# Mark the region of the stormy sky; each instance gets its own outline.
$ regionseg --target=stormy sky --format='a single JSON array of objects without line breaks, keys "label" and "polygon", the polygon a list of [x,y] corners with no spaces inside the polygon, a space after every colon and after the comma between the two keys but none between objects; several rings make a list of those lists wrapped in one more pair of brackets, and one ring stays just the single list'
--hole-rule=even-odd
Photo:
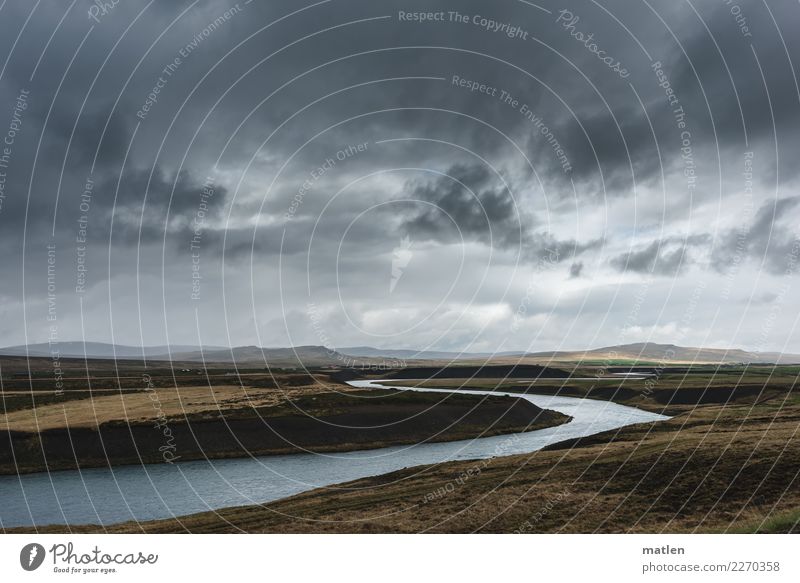
[{"label": "stormy sky", "polygon": [[4,0],[0,13],[0,345],[83,339],[127,344],[292,345],[314,344],[478,351],[577,349],[638,341],[799,352],[798,315],[800,90],[798,84],[800,5],[793,1],[488,1],[168,1],[72,2]]}]

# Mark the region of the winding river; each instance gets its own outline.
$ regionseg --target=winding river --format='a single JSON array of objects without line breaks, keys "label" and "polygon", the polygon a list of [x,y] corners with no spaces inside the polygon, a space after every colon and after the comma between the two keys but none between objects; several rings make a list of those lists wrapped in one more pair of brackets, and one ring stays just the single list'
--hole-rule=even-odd
[{"label": "winding river", "polygon": [[266,503],[319,487],[336,488],[336,484],[414,466],[532,452],[554,443],[638,423],[662,420],[668,417],[600,400],[483,391],[396,387],[384,381],[350,381],[351,386],[450,393],[459,392],[477,395],[503,395],[523,398],[542,408],[550,409],[572,416],[571,422],[558,426],[529,432],[442,443],[426,443],[352,452],[323,454],[300,454],[206,461],[197,461],[29,474],[20,476],[0,476],[0,528],[54,524],[94,524],[107,525],[130,520],[140,521],[167,518],[226,507]]}]

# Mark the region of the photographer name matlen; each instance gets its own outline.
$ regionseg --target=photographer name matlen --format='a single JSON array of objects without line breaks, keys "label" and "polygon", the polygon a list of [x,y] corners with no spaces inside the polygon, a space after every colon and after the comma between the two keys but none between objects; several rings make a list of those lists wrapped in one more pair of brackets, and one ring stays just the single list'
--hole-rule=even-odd
[{"label": "photographer name matlen", "polygon": [[669,545],[659,547],[643,547],[642,554],[647,555],[685,555],[685,548],[681,547],[673,547]]}]

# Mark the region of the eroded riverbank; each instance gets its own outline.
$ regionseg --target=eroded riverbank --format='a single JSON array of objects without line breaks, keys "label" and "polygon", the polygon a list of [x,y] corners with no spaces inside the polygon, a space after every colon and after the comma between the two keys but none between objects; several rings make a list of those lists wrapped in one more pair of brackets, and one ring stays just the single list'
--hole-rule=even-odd
[{"label": "eroded riverbank", "polygon": [[[143,522],[229,507],[262,504],[318,488],[327,493],[352,491],[352,487],[341,483],[415,467],[435,465],[461,460],[481,459],[535,451],[557,442],[629,425],[666,419],[659,415],[608,402],[564,397],[522,395],[524,399],[543,409],[551,409],[573,418],[569,423],[537,431],[442,443],[425,443],[335,454],[300,454],[256,458],[204,461],[50,473],[0,478],[0,498],[7,502],[0,516],[4,527],[58,524],[97,524],[92,530],[127,521]],[[351,381],[355,387],[392,388],[388,381]],[[414,389],[421,392],[453,393],[434,389]],[[505,395],[494,391],[493,397]]]}]

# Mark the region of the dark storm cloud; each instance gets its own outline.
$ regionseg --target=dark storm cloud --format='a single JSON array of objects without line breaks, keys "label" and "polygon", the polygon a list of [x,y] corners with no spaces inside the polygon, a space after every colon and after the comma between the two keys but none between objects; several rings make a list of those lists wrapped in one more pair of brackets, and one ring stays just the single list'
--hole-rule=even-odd
[{"label": "dark storm cloud", "polygon": [[[90,171],[97,181],[118,178],[126,151],[131,147],[128,165],[138,168],[156,165],[174,173],[176,161],[204,111],[221,93],[220,89],[237,84],[205,124],[201,136],[219,148],[217,137],[230,131],[258,101],[284,83],[292,82],[256,112],[232,142],[223,165],[234,172],[242,166],[238,153],[249,155],[266,128],[273,128],[301,106],[334,90],[383,78],[426,75],[449,76],[464,69],[464,53],[453,50],[381,50],[401,45],[430,44],[430,31],[424,27],[399,25],[393,20],[358,27],[359,35],[327,32],[283,50],[283,46],[327,26],[394,12],[394,8],[368,9],[366,5],[323,5],[312,17],[302,12],[267,32],[261,32],[214,70],[171,131],[169,147],[161,151],[161,160],[152,159],[162,131],[172,122],[179,100],[239,40],[278,17],[298,8],[294,5],[249,5],[201,41],[165,86],[144,122],[134,115],[162,73],[160,68],[174,59],[227,5],[219,3],[203,4],[180,19],[167,35],[151,46],[149,42],[177,16],[184,5],[154,6],[109,55],[118,35],[143,6],[118,5],[92,30],[72,64],[68,58],[79,46],[88,25],[82,10],[68,17],[39,67],[35,83],[36,109],[31,114],[31,125],[47,118],[42,150],[50,161],[65,162],[65,177],[52,175],[49,170],[37,169],[37,185],[32,194],[40,208],[53,203],[52,190],[56,182],[66,190],[79,190]],[[327,134],[327,150],[352,140],[345,134],[393,137],[423,132],[422,128],[463,145],[490,144],[498,138],[490,129],[456,115],[471,115],[493,126],[508,126],[517,120],[496,103],[439,82],[412,82],[369,85],[329,97],[285,127],[267,146],[281,156],[327,124],[380,109],[409,109],[369,117],[361,124]],[[490,53],[500,58],[511,58],[514,45],[497,42],[492,35],[474,35],[471,27],[440,27],[436,44]],[[33,66],[30,56],[42,51],[41,35],[25,34],[8,68],[13,84],[24,83]],[[488,58],[471,56],[469,71],[483,82],[514,88],[520,81]],[[214,152],[196,142],[183,171],[193,172],[198,183]],[[46,14],[47,18],[33,18],[29,29],[52,27],[58,14]],[[345,59],[293,81],[292,77],[335,58]],[[281,51],[246,77],[238,78],[265,55]],[[5,20],[10,28],[26,19],[24,7],[16,4],[17,18]],[[493,8],[496,17],[514,18],[514,6]],[[425,114],[419,106],[454,110],[455,114]],[[39,213],[29,219],[47,227],[46,213]],[[142,122],[137,141],[130,144],[135,124]],[[371,50],[380,51],[349,59],[349,55]],[[69,64],[70,70],[59,88],[59,79]],[[479,2],[461,8],[486,9]],[[144,48],[149,48],[147,58],[138,66]]]},{"label": "dark storm cloud", "polygon": [[[5,4],[0,24],[3,38],[13,39],[30,13],[31,17],[13,52],[9,56],[8,65],[0,82],[0,92],[6,105],[22,87],[30,91],[30,107],[26,114],[23,131],[14,145],[13,164],[8,175],[17,195],[0,218],[11,222],[2,229],[7,237],[14,238],[23,225],[14,219],[25,217],[30,236],[44,235],[56,214],[56,237],[73,230],[74,193],[81,192],[88,176],[99,182],[119,176],[122,161],[130,143],[135,123],[133,116],[125,116],[127,103],[135,92],[119,94],[141,49],[122,42],[111,52],[121,32],[134,17],[133,5],[117,5],[117,18],[110,18],[89,33],[90,22],[84,7],[78,5],[65,18],[59,30],[54,30],[67,6],[53,7],[43,3],[35,8],[27,3],[11,2]],[[149,44],[148,36],[163,23],[161,10],[154,10],[149,15],[150,27],[134,28],[138,42]],[[30,200],[26,200],[28,184],[32,179]],[[25,213],[26,202],[34,212]],[[60,216],[69,217],[69,221],[61,223]],[[57,190],[60,208],[55,208]],[[5,123],[5,115],[1,115],[0,124]]]},{"label": "dark storm cloud", "polygon": [[744,36],[730,12],[730,8],[723,3],[712,7],[703,7],[701,17],[710,30],[700,29],[683,44],[687,55],[677,54],[673,58],[673,76],[677,90],[694,103],[697,110],[704,109],[706,96],[714,118],[716,134],[724,147],[733,140],[742,144],[745,130],[751,140],[773,139],[775,131],[779,132],[778,140],[795,133],[789,129],[800,120],[799,96],[796,80],[791,73],[792,63],[797,64],[797,47],[788,40],[793,32],[790,23],[796,20],[796,6],[786,1],[760,5],[755,3],[741,7],[752,36]]},{"label": "dark storm cloud", "polygon": [[610,263],[613,267],[622,272],[631,272],[664,276],[674,276],[686,271],[694,261],[690,250],[697,248],[701,248],[707,245],[710,239],[708,235],[697,235],[684,238],[672,237],[654,241],[647,245],[619,255],[611,259]]},{"label": "dark storm cloud", "polygon": [[[617,103],[617,111],[589,111],[577,113],[576,118],[562,118],[553,129],[553,133],[567,153],[572,170],[569,174],[580,186],[580,195],[607,196],[628,196],[636,183],[642,183],[655,176],[665,162],[660,159],[657,142],[663,135],[654,135],[645,113],[633,102],[624,108]],[[545,161],[551,178],[565,183],[565,177],[560,174],[557,162],[548,151],[550,145],[537,133],[533,133],[528,140],[528,148],[533,158]]]},{"label": "dark storm cloud", "polygon": [[[642,51],[632,49],[632,40],[624,31],[619,32],[627,47],[625,58],[634,61],[629,87],[610,75],[591,77],[591,84],[578,74],[566,74],[552,84],[567,100],[573,111],[569,113],[544,99],[546,123],[568,155],[572,168],[571,176],[580,186],[579,195],[629,196],[634,187],[676,171],[682,172],[682,131],[688,130],[699,186],[695,194],[703,198],[713,192],[716,182],[723,179],[718,167],[738,167],[742,151],[758,149],[759,171],[755,177],[761,184],[794,179],[799,167],[784,155],[777,160],[773,151],[792,151],[798,148],[797,126],[800,121],[800,97],[793,69],[800,60],[797,44],[788,41],[792,31],[787,24],[795,19],[797,6],[788,2],[741,6],[752,36],[744,37],[729,7],[722,2],[697,6],[700,16],[691,11],[662,6],[657,7],[670,28],[669,32],[646,12],[636,24],[635,33],[652,55],[653,61],[637,62],[634,57]],[[551,179],[565,182],[542,137],[533,132],[528,145],[531,155],[545,163]],[[619,39],[607,39],[609,23],[600,20],[588,22],[584,10],[572,10],[583,17],[578,28],[596,33],[595,40],[611,51]],[[613,2],[608,9],[625,21],[629,16],[628,6]],[[679,106],[685,114],[686,127],[678,127],[675,111]],[[670,103],[661,84],[666,82],[677,101]],[[787,42],[779,36],[773,15]],[[656,69],[663,71],[665,78],[657,78]]]},{"label": "dark storm cloud", "polygon": [[405,220],[402,227],[415,237],[448,242],[477,240],[486,243],[492,242],[500,247],[518,246],[522,242],[523,221],[513,195],[497,176],[493,176],[485,166],[476,164],[471,166],[457,165],[449,168],[439,177],[421,184],[410,184],[405,198],[426,203],[415,207],[420,209],[412,212],[412,216]]},{"label": "dark storm cloud", "polygon": [[[310,262],[331,298],[336,296],[335,262],[341,245],[348,277],[360,284],[385,267],[380,263],[407,233],[420,245],[410,267],[422,261],[423,247],[448,247],[462,240],[494,248],[504,265],[565,263],[575,286],[589,283],[586,255],[608,243],[625,250],[632,227],[624,213],[588,234],[576,230],[571,200],[599,218],[605,200],[651,210],[659,201],[636,199],[665,175],[664,194],[677,209],[739,193],[719,184],[740,173],[742,151],[755,150],[754,184],[779,187],[796,178],[799,100],[791,65],[800,59],[788,32],[798,7],[785,3],[769,4],[787,40],[788,58],[768,9],[755,3],[744,6],[756,55],[724,3],[697,6],[714,39],[687,4],[655,6],[615,0],[603,4],[619,23],[593,2],[579,0],[569,9],[580,18],[575,27],[624,64],[632,75],[620,78],[557,21],[559,6],[548,13],[523,2],[328,2],[268,24],[304,7],[291,1],[240,3],[230,18],[218,19],[235,3],[208,1],[184,2],[155,2],[123,37],[146,2],[120,2],[97,22],[87,19],[88,2],[79,2],[49,41],[68,4],[40,3],[31,17],[0,80],[0,136],[20,88],[31,89],[31,103],[13,152],[0,219],[0,237],[11,272],[25,272],[38,283],[25,289],[13,277],[0,282],[0,292],[13,303],[43,301],[42,250],[48,242],[58,243],[61,290],[74,279],[77,217],[88,215],[92,282],[163,272],[171,285],[182,289],[191,268],[188,247],[206,181],[210,176],[215,186],[202,229],[203,272],[210,284],[220,256],[243,265],[252,258],[268,289],[276,288],[267,269],[281,259],[301,273],[313,231]],[[792,198],[758,210],[743,245],[731,231],[716,240],[711,264],[723,272],[737,251],[778,274],[793,243],[789,213],[796,208]],[[669,236],[633,247],[602,265],[629,272],[687,276],[711,242],[706,235]],[[699,185],[687,193],[677,121],[645,53],[620,23],[626,24],[665,71],[687,114]],[[398,11],[456,10],[524,28],[530,39],[514,39],[471,23],[399,22]],[[8,0],[0,14],[0,63],[4,60],[35,3]],[[340,148],[368,142],[368,152],[340,161],[306,193],[291,222],[284,217],[305,180]],[[349,187],[328,207],[332,195],[369,172],[388,169],[388,175]],[[81,194],[90,176],[96,186],[88,210],[81,210]],[[488,91],[473,91],[452,82],[455,76],[485,85]],[[145,116],[137,115],[159,82],[161,90]],[[166,75],[164,68],[182,54],[180,67]],[[541,200],[556,201],[545,220]],[[367,219],[350,226],[356,216],[374,207]],[[666,233],[680,212],[663,219]],[[276,303],[265,321],[280,320]],[[393,303],[368,303],[375,313]],[[402,197],[421,201],[394,205]]]},{"label": "dark storm cloud", "polygon": [[662,241],[655,241],[642,249],[629,252],[616,257],[611,260],[611,265],[621,271],[628,271],[642,273],[652,273],[662,275],[676,275],[684,266],[685,246],[680,246],[670,251],[662,251]]},{"label": "dark storm cloud", "polygon": [[538,229],[535,217],[520,210],[517,201],[503,178],[491,172],[483,165],[467,165],[460,164],[451,167],[434,179],[421,183],[409,183],[404,198],[425,203],[421,204],[409,203],[408,215],[400,225],[399,231],[409,233],[416,239],[424,239],[446,243],[478,241],[502,249],[507,249],[519,253],[523,259],[531,261],[545,255],[552,256],[554,262],[560,262],[600,245],[600,240],[579,243],[574,240],[560,240],[551,233],[545,233]]},{"label": "dark storm cloud", "polygon": [[604,238],[597,238],[582,242],[567,238],[559,238],[551,233],[533,233],[528,235],[522,256],[529,262],[541,265],[549,263],[553,264],[570,260],[583,253],[601,249],[605,243]]},{"label": "dark storm cloud", "polygon": [[117,187],[117,180],[105,180],[99,187],[102,202],[97,210],[100,229],[94,231],[93,235],[99,238],[108,236],[108,230],[102,226],[114,226],[115,241],[121,243],[152,240],[168,235],[167,241],[175,240],[182,248],[186,246],[194,229],[193,222],[198,221],[198,210],[202,215],[202,223],[211,227],[220,218],[228,192],[226,188],[209,180],[205,181],[185,170],[172,177],[160,168],[134,170],[125,174]]},{"label": "dark storm cloud", "polygon": [[[69,144],[69,164],[76,165],[83,168],[91,168],[94,163],[99,173],[119,171],[132,137],[134,124],[119,113],[111,114],[111,104],[105,104],[96,111],[86,113],[75,128],[74,134],[67,134],[67,131],[72,132],[72,127],[58,127],[53,130],[62,134],[63,145]],[[67,142],[70,137],[71,141]]]},{"label": "dark storm cloud", "polygon": [[800,202],[800,197],[794,196],[766,202],[758,210],[750,224],[744,224],[739,228],[728,231],[721,237],[712,254],[712,266],[720,272],[726,272],[746,260],[750,260],[772,273],[781,274],[796,264],[800,250],[800,234],[797,230],[797,214],[792,215],[791,211],[795,210]]}]

